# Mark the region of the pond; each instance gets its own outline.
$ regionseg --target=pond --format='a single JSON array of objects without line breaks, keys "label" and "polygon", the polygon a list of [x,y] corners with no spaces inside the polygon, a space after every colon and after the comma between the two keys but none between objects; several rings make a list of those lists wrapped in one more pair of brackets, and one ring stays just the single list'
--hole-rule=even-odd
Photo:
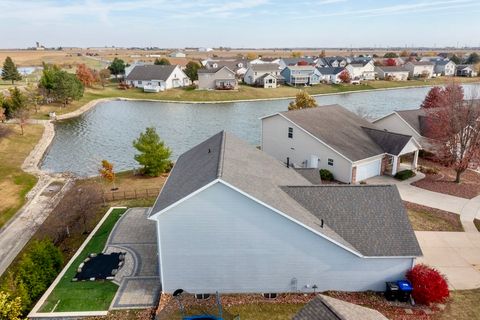
[{"label": "pond", "polygon": [[[128,101],[113,101],[98,104],[95,108],[79,117],[57,123],[55,127],[56,135],[42,162],[41,169],[50,172],[71,172],[81,176],[96,175],[102,158],[114,163],[116,171],[133,169],[138,166],[133,157],[136,151],[131,144],[145,128],[151,126],[155,127],[160,136],[171,149],[174,160],[182,153],[212,135],[224,129],[233,133],[254,145],[260,145],[261,117],[287,109],[290,100],[276,100],[274,101],[239,102],[216,104],[192,104]],[[418,108],[430,88],[411,88],[405,89],[320,96],[316,98],[320,105],[339,104],[353,111],[361,113],[371,118],[377,118],[394,110]],[[479,86],[465,85],[465,91],[469,92]]]}]

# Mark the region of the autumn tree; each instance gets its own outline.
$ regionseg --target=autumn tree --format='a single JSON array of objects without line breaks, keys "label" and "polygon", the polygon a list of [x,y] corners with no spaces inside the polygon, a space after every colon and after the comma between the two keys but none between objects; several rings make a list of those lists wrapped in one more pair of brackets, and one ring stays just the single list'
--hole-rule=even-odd
[{"label": "autumn tree", "polygon": [[34,107],[35,113],[39,112],[38,111],[38,105],[40,104],[44,97],[40,94],[39,90],[35,85],[31,84],[29,84],[25,89],[25,94],[27,101],[28,104]]},{"label": "autumn tree", "polygon": [[311,108],[316,107],[318,106],[316,100],[305,91],[303,90],[298,93],[297,94],[295,100],[289,103],[288,110],[293,110]]},{"label": "autumn tree", "polygon": [[115,183],[116,176],[113,169],[113,164],[106,160],[102,160],[101,165],[101,169],[100,167],[99,172],[102,178],[106,181],[113,184],[113,186],[112,190],[117,190]]},{"label": "autumn tree", "polygon": [[198,80],[198,71],[201,67],[199,63],[193,61],[189,61],[191,62],[188,62],[185,68],[185,73],[192,81],[197,80]]},{"label": "autumn tree", "polygon": [[170,61],[166,58],[156,58],[154,62],[155,65],[171,65]]},{"label": "autumn tree", "polygon": [[22,78],[16,66],[11,58],[7,56],[5,60],[3,65],[1,74],[2,80],[8,81],[12,81],[11,82],[13,85],[15,81],[18,81],[22,79]]},{"label": "autumn tree", "polygon": [[409,55],[409,53],[405,50],[404,50],[400,53],[400,57],[408,57]]},{"label": "autumn tree", "polygon": [[8,293],[4,291],[0,291],[0,319],[5,320],[21,320],[22,310],[22,305],[21,298],[12,296]]},{"label": "autumn tree", "polygon": [[462,87],[456,84],[450,84],[443,90],[441,106],[437,108],[432,108],[428,109],[426,128],[426,135],[431,138],[431,142],[438,160],[455,170],[456,174],[455,182],[459,183],[461,180],[461,176],[468,168],[471,162],[480,160],[480,107],[478,103],[475,99],[464,100]]},{"label": "autumn tree", "polygon": [[385,60],[385,65],[388,66],[396,66],[397,64],[396,60],[393,58],[389,58]]},{"label": "autumn tree", "polygon": [[350,73],[346,70],[344,70],[344,72],[343,70],[339,76],[339,79],[344,83],[349,83],[351,82],[351,78]]},{"label": "autumn tree", "polygon": [[322,58],[326,57],[326,53],[325,50],[321,50],[319,57]]},{"label": "autumn tree", "polygon": [[443,93],[443,89],[440,87],[435,86],[430,89],[421,105],[421,107],[427,109],[440,107],[442,102]]},{"label": "autumn tree", "polygon": [[295,51],[291,53],[291,57],[294,58],[300,58],[302,56],[302,52],[296,51]]},{"label": "autumn tree", "polygon": [[99,80],[102,86],[102,88],[105,88],[105,84],[107,83],[111,76],[111,73],[109,69],[101,69],[99,73]]},{"label": "autumn tree", "polygon": [[135,155],[134,158],[137,162],[143,166],[142,170],[144,174],[151,176],[158,176],[167,171],[171,164],[170,158],[171,154],[171,150],[167,147],[156,132],[155,128],[149,126],[145,132],[140,134],[139,138],[133,141],[133,145],[140,153]]},{"label": "autumn tree", "polygon": [[256,53],[252,52],[248,52],[246,56],[248,60],[253,60],[257,58],[258,57]]},{"label": "autumn tree", "polygon": [[114,59],[108,68],[110,70],[111,74],[115,75],[115,78],[118,79],[118,75],[121,75],[125,73],[125,67],[126,67],[125,63],[122,59],[116,58],[114,58]]},{"label": "autumn tree", "polygon": [[77,67],[76,72],[76,76],[85,87],[92,87],[92,85],[96,82],[96,78],[94,73],[92,69],[88,68],[85,64],[79,64]]},{"label": "autumn tree", "polygon": [[399,56],[394,52],[388,52],[384,54],[384,58],[396,58]]}]

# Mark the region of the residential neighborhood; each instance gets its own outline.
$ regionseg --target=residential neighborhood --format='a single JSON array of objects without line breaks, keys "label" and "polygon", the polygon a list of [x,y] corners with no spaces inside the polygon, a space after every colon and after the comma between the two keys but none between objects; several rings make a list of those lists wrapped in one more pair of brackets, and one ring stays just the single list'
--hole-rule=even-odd
[{"label": "residential neighborhood", "polygon": [[1,2],[0,71],[0,320],[413,320],[480,319],[480,49],[477,37],[479,3],[473,0],[361,2],[348,0],[320,1],[172,1],[41,0]]}]

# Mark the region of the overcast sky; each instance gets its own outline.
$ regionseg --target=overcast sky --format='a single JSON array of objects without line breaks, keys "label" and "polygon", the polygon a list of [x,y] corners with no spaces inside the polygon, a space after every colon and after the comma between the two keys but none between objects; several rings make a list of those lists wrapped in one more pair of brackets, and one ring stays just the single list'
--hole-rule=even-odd
[{"label": "overcast sky", "polygon": [[230,46],[228,47],[319,47],[412,46],[480,46],[480,0],[407,0],[403,1],[385,0],[298,0],[292,1],[270,0],[54,0],[0,0],[0,48],[22,48],[34,46],[36,40],[47,47],[70,46],[88,47],[93,46],[154,46],[166,48]]}]

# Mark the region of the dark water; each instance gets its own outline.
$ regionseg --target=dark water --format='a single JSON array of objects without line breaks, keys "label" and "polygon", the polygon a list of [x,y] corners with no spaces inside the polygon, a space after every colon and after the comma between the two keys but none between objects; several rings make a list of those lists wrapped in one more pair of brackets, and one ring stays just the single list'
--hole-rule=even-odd
[{"label": "dark water", "polygon": [[[102,103],[92,110],[77,118],[61,122],[56,125],[56,134],[51,146],[44,158],[42,169],[52,172],[61,172],[68,171],[80,175],[89,175],[96,174],[101,160],[106,159],[114,163],[116,170],[132,169],[137,165],[132,156],[136,153],[131,143],[146,127],[154,126],[161,137],[172,150],[174,160],[182,153],[208,137],[224,129],[233,133],[255,145],[260,144],[260,117],[280,111],[286,110],[290,100],[278,100],[274,101],[250,102],[239,102],[223,104],[187,104],[148,102],[118,101]],[[316,99],[320,105],[337,103],[353,111],[357,111],[371,118],[377,118],[394,110],[418,108],[429,88],[413,88],[386,91],[362,92],[339,95],[320,96]],[[469,92],[473,86],[465,86],[465,91]]]}]

